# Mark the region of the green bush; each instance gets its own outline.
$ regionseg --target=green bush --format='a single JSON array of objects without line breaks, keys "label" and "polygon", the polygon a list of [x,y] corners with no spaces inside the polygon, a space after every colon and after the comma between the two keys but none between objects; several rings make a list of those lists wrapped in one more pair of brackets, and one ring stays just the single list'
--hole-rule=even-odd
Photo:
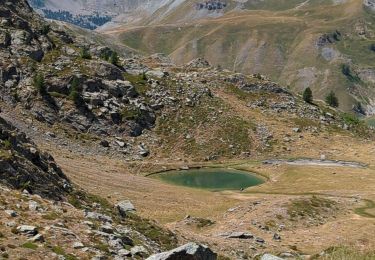
[{"label": "green bush", "polygon": [[355,83],[360,82],[360,79],[357,74],[353,72],[349,65],[345,64],[344,63],[341,67],[341,69],[342,73],[346,76],[348,80]]},{"label": "green bush", "polygon": [[356,115],[348,113],[344,113],[342,117],[344,121],[347,125],[359,125],[361,121],[360,120]]},{"label": "green bush", "polygon": [[142,80],[147,80],[147,76],[145,72],[143,72],[142,75]]},{"label": "green bush", "polygon": [[10,140],[7,139],[3,141],[3,145],[5,150],[10,150],[12,146]]},{"label": "green bush", "polygon": [[111,56],[110,56],[108,61],[112,64],[116,66],[120,65],[119,64],[119,58],[117,52],[112,52]]},{"label": "green bush", "polygon": [[80,57],[84,59],[90,59],[92,58],[88,48],[87,47],[83,47],[80,52]]},{"label": "green bush", "polygon": [[325,100],[328,105],[332,107],[337,107],[339,106],[339,102],[338,99],[333,91],[332,91],[326,96]]},{"label": "green bush", "polygon": [[47,93],[45,81],[44,76],[41,74],[39,73],[35,75],[33,79],[33,85],[38,92],[42,95],[46,95]]},{"label": "green bush", "polygon": [[45,26],[44,24],[40,30],[40,33],[44,35],[46,35],[50,32],[51,28],[49,24],[45,24]]},{"label": "green bush", "polygon": [[303,95],[303,100],[308,103],[311,103],[313,100],[312,90],[308,87],[304,90]]},{"label": "green bush", "polygon": [[77,106],[82,104],[83,102],[83,100],[80,91],[80,85],[79,81],[77,77],[74,77],[71,84],[70,90],[69,97]]}]

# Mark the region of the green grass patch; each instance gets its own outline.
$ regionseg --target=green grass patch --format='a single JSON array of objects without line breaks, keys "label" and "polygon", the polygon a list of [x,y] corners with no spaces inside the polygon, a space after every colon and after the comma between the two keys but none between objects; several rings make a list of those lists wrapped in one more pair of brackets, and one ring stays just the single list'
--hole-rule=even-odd
[{"label": "green grass patch", "polygon": [[309,217],[315,217],[320,214],[327,211],[329,209],[336,207],[337,203],[334,201],[324,198],[318,197],[314,195],[310,198],[302,199],[298,199],[293,201],[288,205],[287,212],[288,214],[292,219],[300,217],[300,218]]},{"label": "green grass patch", "polygon": [[52,249],[53,252],[59,255],[65,255],[65,251],[62,247],[58,246],[53,246]]},{"label": "green grass patch", "polygon": [[375,259],[375,253],[374,251],[370,252],[362,252],[359,250],[352,248],[341,246],[337,247],[333,247],[329,248],[324,251],[324,254],[317,255],[312,257],[311,259],[316,260],[371,260]]},{"label": "green grass patch", "polygon": [[134,214],[129,214],[127,221],[129,222],[130,226],[131,226],[136,230],[141,233],[148,238],[156,242],[161,245],[161,247],[167,250],[169,250],[177,246],[177,239],[173,233],[158,226],[149,220],[142,219],[142,218]]},{"label": "green grass patch", "polygon": [[39,246],[31,242],[27,242],[23,244],[22,247],[24,248],[33,249],[31,250],[36,250],[38,247]]},{"label": "green grass patch", "polygon": [[375,215],[368,212],[367,211],[367,210],[375,208],[375,203],[374,201],[365,199],[365,205],[362,207],[357,208],[353,211],[357,214],[361,216],[371,218],[375,218]]}]

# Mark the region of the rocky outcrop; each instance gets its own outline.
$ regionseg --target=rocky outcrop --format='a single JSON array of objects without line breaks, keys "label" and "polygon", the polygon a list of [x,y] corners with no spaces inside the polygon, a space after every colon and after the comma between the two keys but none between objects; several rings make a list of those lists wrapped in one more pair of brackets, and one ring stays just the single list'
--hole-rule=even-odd
[{"label": "rocky outcrop", "polygon": [[185,65],[185,69],[190,69],[205,68],[209,68],[211,66],[209,62],[203,58],[198,58],[191,61],[187,64]]},{"label": "rocky outcrop", "polygon": [[363,2],[364,6],[368,8],[372,11],[375,11],[375,1],[373,0],[364,0]]},{"label": "rocky outcrop", "polygon": [[151,256],[146,260],[216,260],[217,258],[217,254],[215,253],[210,249],[206,246],[194,243],[189,243],[184,245],[170,251],[157,254]]},{"label": "rocky outcrop", "polygon": [[23,189],[30,193],[38,194],[44,197],[56,199],[60,199],[71,190],[70,182],[57,165],[51,155],[44,153],[37,149],[34,143],[27,138],[25,134],[21,133],[0,117],[0,182],[15,189]]}]

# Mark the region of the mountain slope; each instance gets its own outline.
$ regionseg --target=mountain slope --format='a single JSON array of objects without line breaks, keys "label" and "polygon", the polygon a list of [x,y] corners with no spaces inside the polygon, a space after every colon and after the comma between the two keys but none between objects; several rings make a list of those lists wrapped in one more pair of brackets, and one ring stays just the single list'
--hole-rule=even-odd
[{"label": "mountain slope", "polygon": [[[219,17],[212,18],[208,15],[196,18],[195,14],[196,10],[193,3],[186,2],[165,16],[155,13],[135,26],[131,24],[104,29],[104,33],[117,37],[127,45],[146,53],[163,52],[170,56],[175,63],[182,64],[196,57],[204,57],[214,65],[241,72],[265,74],[298,92],[307,87],[312,87],[315,96],[322,99],[332,89],[339,95],[341,109],[349,111],[359,100],[369,115],[373,114],[374,94],[374,84],[373,57],[375,53],[371,47],[374,41],[373,14],[370,7],[365,6],[361,0],[335,1],[310,1],[299,1],[277,2],[269,1],[253,2],[249,1],[239,7],[228,6]],[[343,66],[349,67],[349,73],[343,72]]]}]

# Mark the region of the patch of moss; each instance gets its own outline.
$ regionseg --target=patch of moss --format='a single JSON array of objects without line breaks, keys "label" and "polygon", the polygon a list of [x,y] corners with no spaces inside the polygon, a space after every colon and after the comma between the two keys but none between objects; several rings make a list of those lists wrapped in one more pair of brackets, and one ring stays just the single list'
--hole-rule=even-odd
[{"label": "patch of moss", "polygon": [[53,252],[59,255],[65,255],[65,252],[63,248],[59,246],[53,246],[52,249]]},{"label": "patch of moss", "polygon": [[33,249],[31,250],[36,250],[38,247],[39,246],[31,242],[27,242],[23,244],[22,247],[24,248]]}]

